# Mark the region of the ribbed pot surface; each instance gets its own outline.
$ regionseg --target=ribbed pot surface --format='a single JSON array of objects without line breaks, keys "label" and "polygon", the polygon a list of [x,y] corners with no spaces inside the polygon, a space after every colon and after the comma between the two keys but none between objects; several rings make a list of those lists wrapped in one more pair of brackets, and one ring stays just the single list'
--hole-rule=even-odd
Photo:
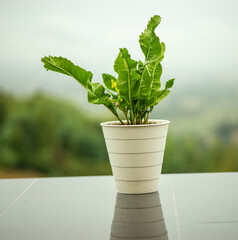
[{"label": "ribbed pot surface", "polygon": [[149,120],[150,124],[142,125],[120,125],[117,121],[101,123],[104,135],[108,153],[116,185],[117,191],[121,193],[134,194],[154,192],[158,190],[158,184],[161,173],[161,169],[162,165],[167,133],[169,121],[165,120]]}]

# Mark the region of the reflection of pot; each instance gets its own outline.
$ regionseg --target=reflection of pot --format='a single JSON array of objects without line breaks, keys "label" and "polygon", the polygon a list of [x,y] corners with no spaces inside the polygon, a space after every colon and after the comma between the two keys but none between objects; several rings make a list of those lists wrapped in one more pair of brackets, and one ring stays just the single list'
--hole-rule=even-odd
[{"label": "reflection of pot", "polygon": [[163,216],[162,207],[160,202],[159,193],[155,191],[155,193],[136,195],[126,195],[118,193],[114,212],[114,216],[111,229],[111,240],[117,240],[121,239],[125,240],[128,239],[132,240],[139,239],[162,240],[168,240],[168,236]]}]

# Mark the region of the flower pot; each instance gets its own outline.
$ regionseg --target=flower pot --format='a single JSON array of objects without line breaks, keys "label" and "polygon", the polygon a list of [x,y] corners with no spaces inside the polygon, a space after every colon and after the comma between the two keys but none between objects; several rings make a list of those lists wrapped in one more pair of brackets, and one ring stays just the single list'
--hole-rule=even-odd
[{"label": "flower pot", "polygon": [[101,123],[102,126],[106,144],[111,166],[115,181],[117,190],[120,193],[135,194],[148,193],[158,191],[159,178],[160,178],[167,133],[169,121],[165,120],[150,120],[149,124],[135,125],[122,125],[117,121],[107,122]]},{"label": "flower pot", "polygon": [[118,193],[117,195],[114,213],[113,221],[111,227],[111,240],[126,239],[145,239],[168,240],[168,235],[163,215],[162,207],[160,202],[159,193],[155,192],[150,194],[130,195],[122,194]]}]

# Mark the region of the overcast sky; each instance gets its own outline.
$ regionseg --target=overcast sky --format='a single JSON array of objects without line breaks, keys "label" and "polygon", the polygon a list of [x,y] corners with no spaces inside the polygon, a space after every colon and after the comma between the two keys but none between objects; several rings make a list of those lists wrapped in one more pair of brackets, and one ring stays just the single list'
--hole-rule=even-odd
[{"label": "overcast sky", "polygon": [[237,12],[238,4],[236,0],[195,0],[191,1],[179,0],[149,0],[145,1],[123,0],[118,1],[108,0],[93,1],[71,0],[64,1],[58,0],[42,0],[38,1],[22,0],[0,0],[0,87],[20,93],[28,93],[39,89],[62,95],[73,96],[83,91],[75,81],[57,73],[45,72],[39,59],[45,55],[63,56],[70,59],[76,64],[94,73],[93,81],[99,81],[103,72],[113,74],[113,63],[120,47],[126,47],[135,60],[143,59],[138,42],[138,36],[146,27],[147,21],[155,14],[162,16],[162,21],[156,31],[160,38],[166,45],[165,58],[162,63],[163,67],[163,80],[174,77],[178,86],[183,87],[199,81],[203,84],[208,81],[223,81],[227,83],[235,81],[238,75],[238,16]]}]

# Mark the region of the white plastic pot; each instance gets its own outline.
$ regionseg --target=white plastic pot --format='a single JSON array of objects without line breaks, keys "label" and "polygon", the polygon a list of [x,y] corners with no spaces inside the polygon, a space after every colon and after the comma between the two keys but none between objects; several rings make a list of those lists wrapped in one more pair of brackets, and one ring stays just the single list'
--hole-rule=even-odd
[{"label": "white plastic pot", "polygon": [[147,193],[158,191],[159,178],[160,178],[167,133],[169,121],[167,120],[150,120],[149,124],[135,125],[121,125],[119,121],[105,122],[100,124],[102,126],[106,144],[111,166],[115,181],[117,190],[120,193],[134,194]]}]

